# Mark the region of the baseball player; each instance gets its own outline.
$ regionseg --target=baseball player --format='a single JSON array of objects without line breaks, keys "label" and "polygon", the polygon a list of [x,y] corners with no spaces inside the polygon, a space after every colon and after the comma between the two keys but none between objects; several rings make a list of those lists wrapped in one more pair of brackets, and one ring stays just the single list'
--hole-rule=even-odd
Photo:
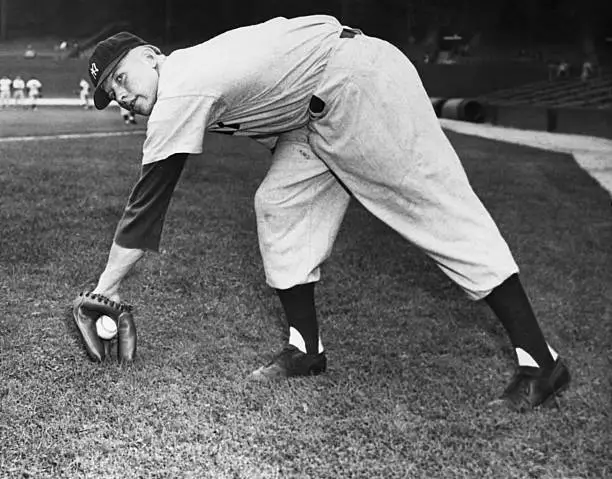
[{"label": "baseball player", "polygon": [[16,76],[12,83],[13,95],[14,104],[17,106],[21,105],[25,98],[25,94],[24,91],[26,87],[24,80],[20,76]]},{"label": "baseball player", "polygon": [[133,124],[137,124],[137,122],[134,114],[128,109],[124,108],[120,106],[120,113],[125,124],[128,125]]},{"label": "baseball player", "polygon": [[251,137],[273,148],[272,165],[255,196],[258,238],[267,282],[277,292],[288,322],[288,344],[269,363],[253,372],[252,377],[261,380],[318,374],[326,371],[326,358],[315,309],[314,290],[321,273],[320,266],[329,255],[351,197],[425,253],[473,300],[485,300],[502,323],[516,352],[518,366],[511,382],[495,403],[523,412],[553,401],[571,382],[567,365],[546,342],[520,281],[515,260],[491,217],[473,191],[457,155],[443,131],[413,64],[393,45],[344,26],[331,16],[316,15],[296,18],[275,18],[263,23],[229,31],[203,43],[165,55],[138,37],[124,31],[99,43],[89,60],[89,74],[95,88],[94,103],[101,110],[113,100],[134,112],[149,117],[143,149],[141,177],[135,185],[117,228],[106,266],[92,292],[118,300],[121,282],[147,250],[158,251],[166,211],[188,155],[201,153],[205,131]]},{"label": "baseball player", "polygon": [[10,78],[6,76],[0,77],[0,106],[4,108],[10,106],[11,90],[12,82]]},{"label": "baseball player", "polygon": [[32,59],[36,57],[37,56],[37,52],[36,51],[32,46],[33,45],[27,45],[26,49],[24,53],[24,58],[28,59]]},{"label": "baseball player", "polygon": [[84,109],[91,109],[90,96],[90,85],[88,81],[84,78],[82,78],[79,83],[79,88],[80,88],[79,92],[80,104]]},{"label": "baseball player", "polygon": [[26,86],[28,90],[28,97],[31,109],[37,109],[37,100],[41,95],[42,84],[37,78],[33,77],[27,81]]}]

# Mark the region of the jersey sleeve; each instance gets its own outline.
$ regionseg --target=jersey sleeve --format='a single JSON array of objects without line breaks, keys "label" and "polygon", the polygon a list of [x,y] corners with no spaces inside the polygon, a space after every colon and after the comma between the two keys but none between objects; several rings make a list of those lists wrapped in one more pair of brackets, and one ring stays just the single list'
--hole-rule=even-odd
[{"label": "jersey sleeve", "polygon": [[142,166],[141,175],[131,193],[122,217],[117,226],[114,242],[125,248],[158,251],[165,218],[173,193],[183,170],[188,154],[175,154],[164,160]]},{"label": "jersey sleeve", "polygon": [[202,152],[204,135],[207,128],[217,120],[224,110],[224,102],[217,97],[205,95],[183,95],[158,99],[147,125],[147,133],[143,148],[142,164],[150,164],[164,159],[178,153],[198,154]]}]

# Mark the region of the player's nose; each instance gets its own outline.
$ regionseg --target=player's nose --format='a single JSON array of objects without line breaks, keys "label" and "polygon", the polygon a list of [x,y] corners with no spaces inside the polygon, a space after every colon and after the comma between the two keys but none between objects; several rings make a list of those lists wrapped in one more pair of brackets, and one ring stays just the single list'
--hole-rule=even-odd
[{"label": "player's nose", "polygon": [[116,91],[115,89],[116,97],[116,98],[118,102],[125,102],[128,96],[128,92],[125,87],[121,86],[117,86]]}]

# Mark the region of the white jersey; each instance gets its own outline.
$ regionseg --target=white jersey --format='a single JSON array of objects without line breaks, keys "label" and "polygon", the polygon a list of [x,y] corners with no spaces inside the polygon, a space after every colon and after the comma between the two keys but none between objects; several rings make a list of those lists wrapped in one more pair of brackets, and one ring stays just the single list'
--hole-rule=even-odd
[{"label": "white jersey", "polygon": [[143,148],[143,164],[160,161],[176,153],[201,154],[205,130],[253,137],[265,143],[280,133],[301,127],[308,122],[308,104],[324,70],[329,56],[338,43],[342,25],[333,17],[324,14],[290,19],[280,17],[257,25],[231,30],[208,41],[190,48],[175,51],[167,57],[161,68],[157,99],[148,122],[146,139]]},{"label": "white jersey", "polygon": [[11,90],[12,81],[7,77],[3,77],[1,78],[0,79],[0,92],[10,92]]},{"label": "white jersey", "polygon": [[81,89],[80,93],[83,95],[88,95],[90,91],[90,84],[84,79],[82,79],[79,84],[79,85]]},{"label": "white jersey", "polygon": [[38,96],[40,93],[40,89],[42,88],[42,84],[39,80],[35,78],[30,78],[26,84],[26,88],[27,87],[29,92],[29,96]]},{"label": "white jersey", "polygon": [[170,201],[189,153],[200,153],[205,130],[252,136],[257,139],[279,135],[267,175],[254,196],[257,230],[267,283],[278,290],[320,280],[320,266],[329,256],[352,196],[387,225],[422,250],[473,299],[482,299],[519,269],[490,215],[473,191],[456,152],[441,127],[417,71],[405,54],[386,41],[365,35],[355,29],[343,28],[332,17],[316,16],[290,20],[276,19],[259,25],[231,31],[195,47],[171,54],[160,66],[158,98],[149,119],[140,179],[133,190],[115,235],[115,243],[128,249],[159,250],[161,234]]},{"label": "white jersey", "polygon": [[14,90],[24,90],[25,88],[25,82],[20,78],[15,78],[12,83],[12,86]]}]

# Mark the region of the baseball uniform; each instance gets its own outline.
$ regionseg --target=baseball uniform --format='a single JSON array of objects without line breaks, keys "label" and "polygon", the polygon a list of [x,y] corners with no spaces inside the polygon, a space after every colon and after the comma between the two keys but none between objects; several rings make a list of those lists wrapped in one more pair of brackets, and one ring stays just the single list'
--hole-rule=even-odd
[{"label": "baseball uniform", "polygon": [[26,83],[26,87],[28,90],[28,96],[31,108],[36,108],[37,99],[40,95],[40,91],[42,87],[42,83],[38,79],[34,78],[30,78]]},{"label": "baseball uniform", "polygon": [[120,246],[157,250],[166,209],[183,166],[185,154],[200,154],[205,131],[248,136],[274,147],[272,166],[255,196],[259,240],[267,282],[279,290],[320,279],[320,265],[329,255],[351,196],[361,202],[367,209],[430,256],[442,270],[474,299],[480,299],[518,270],[510,252],[489,214],[472,190],[458,158],[442,130],[413,64],[391,44],[344,27],[333,17],[320,15],[292,19],[278,18],[256,25],[232,30],[199,45],[174,52],[167,57],[160,74],[157,101],[150,116],[143,151],[143,175],[132,195],[115,237]]},{"label": "baseball uniform", "polygon": [[4,76],[4,77],[0,78],[0,104],[3,108],[10,104],[11,92],[12,81],[8,77]]},{"label": "baseball uniform", "polygon": [[90,101],[89,103],[90,93],[90,85],[88,81],[82,78],[79,84],[80,89],[79,93],[80,101],[80,105],[87,109],[90,107]]},{"label": "baseball uniform", "polygon": [[[286,315],[289,332],[288,344],[271,362],[250,374],[257,380],[321,374],[327,368],[327,358],[320,338],[314,298],[314,286],[320,278],[320,266],[329,256],[351,197],[428,255],[472,300],[484,299],[505,328],[517,354],[519,368],[498,402],[520,411],[536,408],[564,391],[570,383],[569,369],[545,340],[518,275],[518,268],[496,225],[472,189],[462,165],[441,127],[415,68],[403,53],[387,42],[341,25],[334,17],[319,15],[292,19],[276,18],[264,23],[232,30],[194,47],[178,50],[166,57],[138,37],[124,31],[100,43],[89,60],[90,77],[95,86],[94,103],[101,110],[113,99],[149,115],[142,159],[142,171],[117,228],[109,260],[94,292],[116,296],[119,284],[145,250],[158,250],[167,208],[188,155],[201,153],[205,131],[248,136],[271,147],[272,165],[255,196],[258,235],[267,283],[275,288]],[[139,76],[146,64],[147,80]]]},{"label": "baseball uniform", "polygon": [[19,75],[12,81],[13,94],[13,98],[16,105],[21,104],[25,97],[24,91],[26,86],[24,81]]}]

